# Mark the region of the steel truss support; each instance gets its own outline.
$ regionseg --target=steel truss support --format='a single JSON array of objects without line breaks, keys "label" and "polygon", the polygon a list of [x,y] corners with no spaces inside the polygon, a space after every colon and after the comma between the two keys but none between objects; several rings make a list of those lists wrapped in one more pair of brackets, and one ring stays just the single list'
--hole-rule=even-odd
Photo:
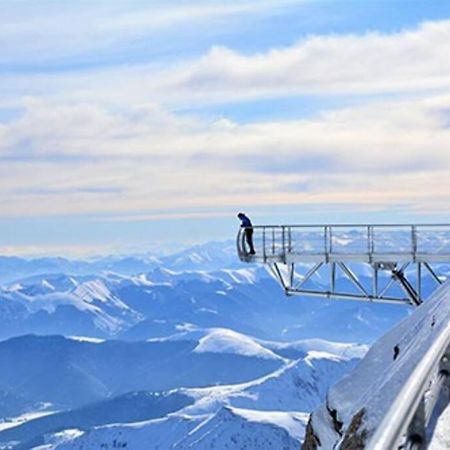
[{"label": "steel truss support", "polygon": [[[295,263],[284,264],[276,263],[269,264],[269,268],[287,295],[300,295],[351,300],[361,300],[391,303],[400,303],[418,306],[423,302],[422,293],[422,283],[424,268],[436,283],[443,284],[429,263],[420,262],[412,263],[406,263],[400,266],[394,263],[381,263],[371,264],[371,269],[368,273],[370,283],[367,283],[367,278],[363,280],[349,268],[345,262],[320,262],[315,264],[302,277],[295,272]],[[312,290],[305,287],[310,280],[320,273],[322,289]],[[339,271],[341,281],[346,280],[349,289],[339,290],[337,283]],[[395,285],[400,287],[403,295],[398,292],[390,293]],[[389,274],[389,279],[384,278],[384,287],[380,277],[380,273]],[[324,270],[328,270],[328,276],[321,275]],[[415,264],[416,270],[412,269]]]}]

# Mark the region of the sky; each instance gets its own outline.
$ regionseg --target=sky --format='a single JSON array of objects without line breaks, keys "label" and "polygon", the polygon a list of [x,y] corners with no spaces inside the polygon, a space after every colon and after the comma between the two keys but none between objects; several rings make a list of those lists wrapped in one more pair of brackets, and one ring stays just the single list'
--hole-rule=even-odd
[{"label": "sky", "polygon": [[0,0],[0,254],[76,256],[120,252],[144,252],[172,245],[233,238],[238,226],[237,211],[246,211],[255,224],[324,223],[450,223],[450,2],[427,0],[278,0],[218,1],[64,0]]}]

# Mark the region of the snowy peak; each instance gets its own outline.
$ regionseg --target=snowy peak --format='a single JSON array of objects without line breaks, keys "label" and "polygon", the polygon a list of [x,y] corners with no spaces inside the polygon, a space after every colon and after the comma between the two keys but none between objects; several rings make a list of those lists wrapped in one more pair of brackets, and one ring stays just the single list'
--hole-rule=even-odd
[{"label": "snowy peak", "polygon": [[274,359],[281,360],[282,358],[259,344],[254,340],[244,335],[228,329],[213,329],[200,338],[198,344],[194,350],[196,353],[225,353],[246,356],[254,356],[265,359]]}]

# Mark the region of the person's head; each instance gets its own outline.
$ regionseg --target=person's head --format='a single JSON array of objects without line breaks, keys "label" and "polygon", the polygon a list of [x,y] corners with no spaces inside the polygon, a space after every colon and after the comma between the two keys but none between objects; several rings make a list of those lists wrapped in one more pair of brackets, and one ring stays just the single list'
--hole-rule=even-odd
[{"label": "person's head", "polygon": [[241,212],[239,212],[237,216],[240,220],[241,219],[245,217],[245,214]]}]

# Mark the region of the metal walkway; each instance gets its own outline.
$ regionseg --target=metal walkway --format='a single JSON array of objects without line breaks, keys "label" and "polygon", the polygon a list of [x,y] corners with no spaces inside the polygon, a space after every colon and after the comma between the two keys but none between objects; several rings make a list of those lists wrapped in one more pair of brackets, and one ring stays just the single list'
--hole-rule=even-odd
[{"label": "metal walkway", "polygon": [[[246,228],[240,228],[237,237],[237,248],[240,260],[249,263],[262,263],[268,265],[287,295],[306,295],[347,299],[401,303],[419,305],[422,301],[422,280],[425,275],[431,276],[437,285],[442,283],[431,265],[435,264],[450,263],[450,224],[416,225],[407,224],[373,225],[339,225],[268,225],[252,227],[255,255],[250,254],[246,239]],[[351,268],[355,263],[369,265],[363,281]],[[299,265],[310,264],[309,270],[302,276],[297,273],[295,267]],[[320,289],[307,288],[311,280],[320,275]],[[366,283],[370,277],[370,286]]]}]

